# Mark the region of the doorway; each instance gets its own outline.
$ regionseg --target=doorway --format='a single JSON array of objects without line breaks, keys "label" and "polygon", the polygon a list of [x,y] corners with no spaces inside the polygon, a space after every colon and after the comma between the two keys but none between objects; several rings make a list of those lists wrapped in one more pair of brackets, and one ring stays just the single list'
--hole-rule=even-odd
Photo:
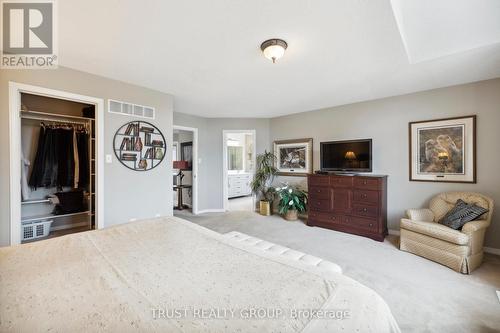
[{"label": "doorway", "polygon": [[193,214],[198,214],[198,128],[173,125],[173,132],[172,154],[173,166],[173,192],[174,214],[179,215],[192,213]]},{"label": "doorway", "polygon": [[223,199],[224,211],[254,211],[255,201],[251,188],[251,183],[255,172],[256,154],[256,130],[223,130]]}]

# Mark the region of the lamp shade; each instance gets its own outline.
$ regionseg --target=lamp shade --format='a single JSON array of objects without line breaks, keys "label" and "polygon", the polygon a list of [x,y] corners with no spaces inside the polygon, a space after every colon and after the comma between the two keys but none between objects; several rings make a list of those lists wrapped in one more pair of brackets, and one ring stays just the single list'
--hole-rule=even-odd
[{"label": "lamp shade", "polygon": [[357,158],[355,153],[352,151],[347,151],[345,155],[345,159],[350,160],[355,160]]},{"label": "lamp shade", "polygon": [[173,168],[175,169],[184,170],[188,168],[188,161],[180,160],[178,161],[173,161]]}]

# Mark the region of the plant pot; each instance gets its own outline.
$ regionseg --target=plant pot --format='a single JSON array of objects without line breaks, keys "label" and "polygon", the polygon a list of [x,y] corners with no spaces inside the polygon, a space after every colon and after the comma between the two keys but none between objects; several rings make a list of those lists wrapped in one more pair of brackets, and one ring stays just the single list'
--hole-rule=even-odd
[{"label": "plant pot", "polygon": [[298,211],[296,210],[289,210],[285,213],[284,218],[285,219],[289,221],[296,221],[298,218]]},{"label": "plant pot", "polygon": [[260,214],[266,216],[270,216],[271,214],[271,203],[268,201],[261,200],[260,203]]}]

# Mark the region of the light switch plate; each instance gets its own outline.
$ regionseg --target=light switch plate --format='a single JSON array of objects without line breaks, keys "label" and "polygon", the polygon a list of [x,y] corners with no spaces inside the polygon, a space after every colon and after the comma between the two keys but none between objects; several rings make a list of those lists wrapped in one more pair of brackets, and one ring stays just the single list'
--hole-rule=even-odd
[{"label": "light switch plate", "polygon": [[112,163],[112,155],[110,154],[106,154],[105,159],[107,164],[108,163]]},{"label": "light switch plate", "polygon": [[500,303],[500,290],[497,290],[496,293],[499,300]]}]

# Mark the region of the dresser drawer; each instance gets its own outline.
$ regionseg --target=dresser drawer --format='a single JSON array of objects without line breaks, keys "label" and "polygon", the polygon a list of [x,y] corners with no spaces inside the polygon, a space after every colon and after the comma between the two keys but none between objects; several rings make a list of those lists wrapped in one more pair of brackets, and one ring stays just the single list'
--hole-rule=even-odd
[{"label": "dresser drawer", "polygon": [[314,176],[309,176],[308,180],[309,186],[329,186],[330,184],[330,178],[329,176],[319,175],[312,175]]},{"label": "dresser drawer", "polygon": [[379,193],[378,191],[366,190],[354,190],[353,193],[353,200],[356,202],[377,204],[379,201]]},{"label": "dresser drawer", "polygon": [[378,217],[378,208],[377,206],[373,206],[358,204],[353,204],[352,214],[358,216],[375,217],[373,218]]},{"label": "dresser drawer", "polygon": [[330,189],[326,187],[312,187],[314,188],[309,188],[308,192],[309,196],[309,198],[314,199],[329,199],[331,196],[331,189]]},{"label": "dresser drawer", "polygon": [[374,232],[377,232],[378,228],[377,225],[377,221],[373,219],[361,218],[359,217],[349,216],[344,218],[344,224],[347,224],[353,227],[357,228]]},{"label": "dresser drawer", "polygon": [[355,177],[347,176],[342,176],[338,177],[336,176],[332,176],[331,179],[331,185],[335,187],[352,187],[353,185],[353,178]]},{"label": "dresser drawer", "polygon": [[364,177],[354,177],[354,187],[356,188],[363,189],[367,189],[378,190],[380,186],[379,184],[379,180],[378,178]]},{"label": "dresser drawer", "polygon": [[308,218],[310,222],[328,223],[331,224],[341,224],[343,220],[344,217],[342,215],[338,215],[329,213],[323,213],[314,211],[310,211],[308,214]]},{"label": "dresser drawer", "polygon": [[309,206],[310,210],[323,211],[330,211],[331,209],[331,200],[327,199],[315,199],[311,198],[308,202],[309,202]]}]

